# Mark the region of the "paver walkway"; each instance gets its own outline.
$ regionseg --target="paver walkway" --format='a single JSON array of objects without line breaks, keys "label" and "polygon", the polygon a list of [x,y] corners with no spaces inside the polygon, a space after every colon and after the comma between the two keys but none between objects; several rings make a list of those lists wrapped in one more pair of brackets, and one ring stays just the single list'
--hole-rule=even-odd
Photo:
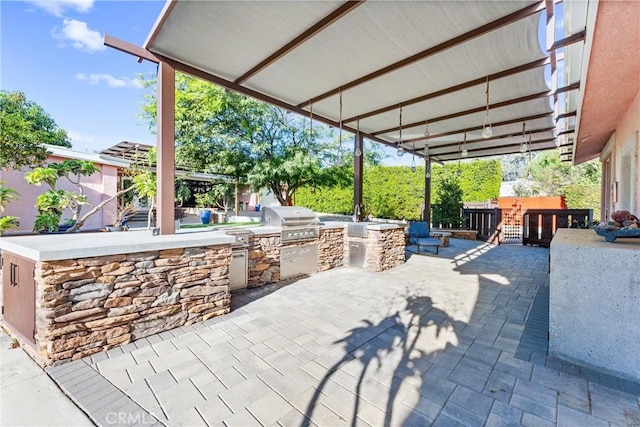
[{"label": "paver walkway", "polygon": [[233,296],[235,310],[229,315],[154,336],[79,361],[49,369],[49,373],[99,425],[162,423],[166,425],[285,426],[368,426],[483,425],[640,426],[640,386],[548,359],[540,331],[544,329],[544,294],[537,294],[548,285],[548,249],[516,246],[495,247],[475,242],[454,239],[436,255],[413,255],[400,267],[381,273],[342,268],[312,275],[284,286],[271,286]]}]

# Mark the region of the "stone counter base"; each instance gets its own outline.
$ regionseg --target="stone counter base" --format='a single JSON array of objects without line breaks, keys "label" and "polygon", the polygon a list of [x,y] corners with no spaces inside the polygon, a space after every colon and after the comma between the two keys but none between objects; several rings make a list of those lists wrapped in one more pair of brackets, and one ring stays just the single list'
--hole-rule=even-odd
[{"label": "stone counter base", "polygon": [[216,246],[177,249],[49,262],[37,262],[34,276],[36,284],[36,355],[51,364],[80,358],[154,334],[228,313],[230,309],[229,268],[231,253],[229,246]]}]

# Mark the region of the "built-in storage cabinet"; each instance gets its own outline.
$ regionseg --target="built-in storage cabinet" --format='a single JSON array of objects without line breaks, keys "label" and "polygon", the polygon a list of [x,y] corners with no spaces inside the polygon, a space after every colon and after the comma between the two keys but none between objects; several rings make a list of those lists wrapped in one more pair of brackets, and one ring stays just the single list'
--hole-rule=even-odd
[{"label": "built-in storage cabinet", "polygon": [[4,323],[30,343],[35,343],[35,285],[34,276],[35,262],[21,257],[14,254],[2,251],[2,282],[3,290],[2,313]]},{"label": "built-in storage cabinet", "polygon": [[314,273],[318,270],[318,244],[307,244],[299,246],[283,247],[280,254],[280,273],[281,279]]},{"label": "built-in storage cabinet", "polygon": [[247,249],[235,250],[232,251],[231,261],[229,269],[230,291],[247,288],[248,270],[248,253]]}]

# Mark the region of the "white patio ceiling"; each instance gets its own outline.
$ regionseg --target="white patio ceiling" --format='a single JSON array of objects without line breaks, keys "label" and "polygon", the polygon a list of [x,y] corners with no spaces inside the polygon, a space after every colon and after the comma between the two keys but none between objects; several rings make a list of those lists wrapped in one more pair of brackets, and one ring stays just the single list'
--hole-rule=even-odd
[{"label": "white patio ceiling", "polygon": [[[401,143],[405,149],[423,155],[426,141],[433,160],[456,160],[466,131],[469,158],[520,152],[523,122],[532,151],[555,148],[553,111],[549,101],[550,92],[544,77],[544,65],[550,62],[538,43],[538,25],[545,1],[475,1],[378,1],[356,2],[328,1],[168,1],[144,47],[181,70],[309,116],[311,109],[315,119],[335,125],[340,121],[340,93],[342,97],[342,119],[344,128],[352,132],[358,127],[365,137],[392,146]],[[493,125],[493,137],[484,140],[481,135],[485,118],[486,80],[490,87],[490,120]],[[402,110],[402,141],[400,137],[400,106]],[[427,120],[430,136],[427,140],[424,134]]]}]

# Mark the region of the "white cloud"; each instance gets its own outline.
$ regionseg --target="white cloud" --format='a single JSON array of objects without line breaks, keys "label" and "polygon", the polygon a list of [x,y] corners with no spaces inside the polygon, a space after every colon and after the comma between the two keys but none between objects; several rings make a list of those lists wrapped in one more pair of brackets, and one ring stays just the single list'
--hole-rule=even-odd
[{"label": "white cloud", "polygon": [[134,88],[142,88],[143,86],[139,80],[135,78],[119,77],[115,77],[109,74],[105,73],[92,73],[88,75],[83,73],[77,73],[75,76],[76,80],[85,81],[92,85],[96,85],[102,82],[106,83],[109,87],[118,88],[123,88],[127,87]]},{"label": "white cloud", "polygon": [[97,135],[85,133],[80,131],[68,130],[67,134],[72,142],[72,146],[74,150],[90,152],[97,152],[112,146],[122,139],[112,135]]},{"label": "white cloud", "polygon": [[39,7],[49,13],[57,17],[62,17],[66,9],[70,9],[82,13],[89,12],[93,6],[94,0],[28,0],[29,2]]},{"label": "white cloud", "polygon": [[58,31],[55,27],[53,33],[54,38],[64,41],[69,41],[76,49],[92,53],[106,49],[106,47],[103,43],[103,37],[98,31],[90,29],[86,22],[70,19],[64,19],[62,30]]}]

